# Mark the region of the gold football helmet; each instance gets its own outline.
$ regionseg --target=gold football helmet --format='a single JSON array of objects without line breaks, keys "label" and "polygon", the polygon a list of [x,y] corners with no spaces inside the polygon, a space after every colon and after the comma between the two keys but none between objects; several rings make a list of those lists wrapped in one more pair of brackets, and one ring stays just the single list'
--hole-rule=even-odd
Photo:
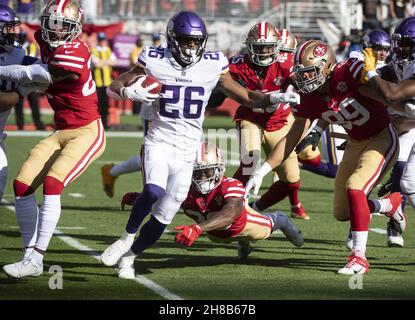
[{"label": "gold football helmet", "polygon": [[317,89],[326,82],[327,79],[329,78],[336,63],[332,48],[327,44],[321,41],[313,40],[309,40],[302,45],[296,52],[294,59],[294,69],[295,81],[299,90],[306,93],[311,92]]},{"label": "gold football helmet", "polygon": [[84,12],[78,1],[72,0],[50,0],[44,9],[40,18],[42,35],[43,39],[53,48],[60,46],[73,41],[75,39],[81,34],[84,17]]},{"label": "gold football helmet", "polygon": [[246,38],[245,42],[249,55],[250,60],[257,65],[262,66],[268,66],[274,63],[279,53],[279,43],[280,43],[278,30],[271,24],[267,22],[260,22],[253,26],[249,31]]},{"label": "gold football helmet", "polygon": [[223,154],[220,149],[213,144],[208,142],[203,142],[199,146],[194,164],[194,167],[192,179],[192,186],[194,189],[202,194],[207,194],[217,187],[221,182],[225,171]]},{"label": "gold football helmet", "polygon": [[294,53],[297,47],[297,41],[295,35],[291,33],[286,29],[281,29],[279,30],[280,36],[280,50],[281,52],[285,52]]}]

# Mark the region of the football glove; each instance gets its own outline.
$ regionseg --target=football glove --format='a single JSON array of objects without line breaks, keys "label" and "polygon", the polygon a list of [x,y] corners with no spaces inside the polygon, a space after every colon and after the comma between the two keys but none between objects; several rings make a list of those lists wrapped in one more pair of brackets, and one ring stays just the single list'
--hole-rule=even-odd
[{"label": "football glove", "polygon": [[25,97],[34,92],[43,92],[47,90],[49,86],[49,84],[41,83],[23,83],[18,85],[17,90],[20,96]]},{"label": "football glove", "polygon": [[142,84],[145,79],[145,75],[136,82],[130,86],[128,87],[123,87],[120,92],[122,98],[124,99],[128,99],[132,101],[139,101],[152,102],[159,98],[159,94],[154,94],[150,93],[151,90],[155,88],[159,85],[158,83],[154,83],[150,85],[147,87],[143,87]]},{"label": "football glove", "polygon": [[312,150],[315,151],[318,146],[321,137],[321,133],[317,130],[316,129],[312,129],[298,144],[295,149],[295,151],[297,154],[301,152],[309,146],[311,145],[312,146]]},{"label": "football glove", "polygon": [[141,193],[133,192],[128,192],[130,193],[126,193],[122,198],[121,203],[121,207],[124,212],[125,206],[126,205],[130,205],[130,206],[134,205],[134,203],[136,199],[139,195]]},{"label": "football glove", "polygon": [[377,63],[377,59],[375,54],[372,48],[367,48],[363,50],[364,60],[364,64],[365,64],[361,72],[360,83],[362,84],[366,84],[369,80],[366,74],[370,71],[375,71],[376,69]]},{"label": "football glove", "polygon": [[273,105],[281,103],[285,103],[298,104],[300,103],[300,96],[298,93],[294,92],[282,92],[284,93],[278,92],[272,92],[268,95],[270,95],[270,101]]},{"label": "football glove", "polygon": [[176,235],[175,240],[178,244],[181,244],[189,247],[193,245],[193,244],[203,232],[202,228],[197,224],[195,224],[190,226],[186,225],[180,226],[175,227],[174,230],[181,230],[181,232],[180,232]]}]

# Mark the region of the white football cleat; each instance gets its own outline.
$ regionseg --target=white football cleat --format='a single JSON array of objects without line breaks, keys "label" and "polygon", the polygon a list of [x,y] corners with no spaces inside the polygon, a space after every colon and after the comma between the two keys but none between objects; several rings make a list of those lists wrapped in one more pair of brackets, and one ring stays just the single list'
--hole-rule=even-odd
[{"label": "white football cleat", "polygon": [[40,276],[43,272],[43,264],[39,265],[31,258],[27,258],[13,264],[9,264],[4,266],[3,267],[4,272],[11,277],[16,278],[17,278],[30,277],[28,276],[35,277]]},{"label": "white football cleat", "polygon": [[394,222],[390,221],[387,226],[387,243],[388,247],[403,247],[404,245],[404,240],[401,233],[398,233],[400,232],[396,230],[396,225]]},{"label": "white football cleat", "polygon": [[118,265],[119,265],[118,276],[119,278],[126,279],[135,279],[135,274],[134,263],[135,262],[131,263],[131,258],[129,257],[120,257]]},{"label": "white football cleat", "polygon": [[111,244],[103,253],[102,253],[100,257],[103,264],[107,266],[114,266],[126,252],[128,252],[132,244],[132,242],[130,243],[124,240],[120,239]]},{"label": "white football cleat", "polygon": [[357,256],[354,253],[348,257],[348,261],[345,266],[341,269],[336,272],[339,274],[346,275],[363,274],[368,272],[369,270],[369,264],[367,260],[365,258]]}]

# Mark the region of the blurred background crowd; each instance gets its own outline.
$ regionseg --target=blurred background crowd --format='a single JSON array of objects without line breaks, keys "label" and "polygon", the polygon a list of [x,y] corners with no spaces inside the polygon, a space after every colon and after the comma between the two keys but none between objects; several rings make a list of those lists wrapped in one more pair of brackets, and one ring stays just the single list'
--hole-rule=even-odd
[{"label": "blurred background crowd", "polygon": [[[120,122],[120,114],[136,114],[140,112],[140,103],[110,101],[104,92],[114,77],[134,66],[142,47],[149,45],[158,45],[164,42],[163,34],[168,17],[181,10],[197,11],[206,21],[209,33],[208,49],[213,50],[221,50],[230,57],[244,49],[244,37],[251,26],[261,20],[266,20],[281,28],[286,28],[296,35],[299,43],[311,38],[324,40],[332,46],[339,61],[350,55],[351,50],[361,51],[364,35],[371,30],[380,28],[390,34],[401,19],[415,14],[415,0],[306,0],[300,1],[266,0],[91,0],[80,0],[85,10],[86,21],[82,38],[89,44],[93,57],[92,63],[104,126],[108,129],[116,129]],[[32,35],[39,25],[39,17],[46,0],[0,0],[0,3],[14,7],[23,23],[22,30],[26,37],[25,49],[28,55],[39,56],[38,49]],[[33,93],[25,101],[21,101],[15,108],[15,128],[21,130],[29,128],[24,122],[24,113],[31,113],[33,124],[31,128],[39,130],[46,129],[40,115],[50,112],[47,100],[41,95]]]}]

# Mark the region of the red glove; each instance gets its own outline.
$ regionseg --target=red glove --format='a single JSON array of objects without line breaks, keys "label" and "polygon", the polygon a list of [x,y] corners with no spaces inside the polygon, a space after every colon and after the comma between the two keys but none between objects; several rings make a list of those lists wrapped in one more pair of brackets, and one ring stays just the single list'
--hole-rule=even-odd
[{"label": "red glove", "polygon": [[125,205],[130,205],[131,207],[134,203],[136,199],[139,195],[141,193],[133,192],[128,192],[130,193],[126,193],[122,198],[121,203],[121,207],[123,211],[125,207]]},{"label": "red glove", "polygon": [[178,226],[173,229],[176,230],[182,230],[181,232],[176,235],[175,240],[177,243],[190,247],[197,239],[202,233],[202,228],[197,224],[195,224],[191,226],[186,225],[182,226]]}]

